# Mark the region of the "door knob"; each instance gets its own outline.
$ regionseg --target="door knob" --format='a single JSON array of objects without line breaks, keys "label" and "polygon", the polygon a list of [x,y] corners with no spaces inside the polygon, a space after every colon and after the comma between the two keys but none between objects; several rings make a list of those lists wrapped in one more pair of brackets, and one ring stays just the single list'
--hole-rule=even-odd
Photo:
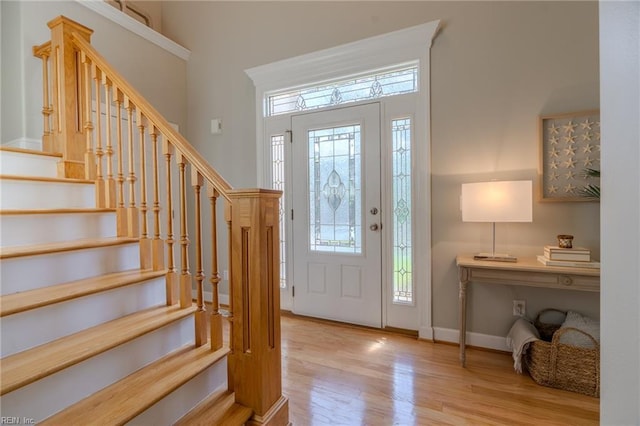
[{"label": "door knob", "polygon": [[379,225],[374,223],[369,226],[370,230],[375,231],[379,230]]}]

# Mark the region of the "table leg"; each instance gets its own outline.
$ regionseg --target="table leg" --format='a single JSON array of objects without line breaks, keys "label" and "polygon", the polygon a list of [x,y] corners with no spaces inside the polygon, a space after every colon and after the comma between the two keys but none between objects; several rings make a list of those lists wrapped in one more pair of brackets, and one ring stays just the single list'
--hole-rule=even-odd
[{"label": "table leg", "polygon": [[465,367],[466,361],[466,355],[465,351],[466,341],[466,296],[468,280],[468,272],[467,268],[460,267],[459,270],[459,341],[460,361],[462,366]]}]

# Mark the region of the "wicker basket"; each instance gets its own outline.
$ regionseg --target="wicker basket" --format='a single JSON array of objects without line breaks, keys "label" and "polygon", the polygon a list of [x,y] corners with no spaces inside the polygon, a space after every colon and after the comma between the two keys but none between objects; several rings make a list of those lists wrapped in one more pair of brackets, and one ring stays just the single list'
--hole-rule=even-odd
[{"label": "wicker basket", "polygon": [[[600,384],[600,352],[599,343],[590,335],[576,328],[567,327],[557,330],[554,334],[551,342],[540,340],[532,342],[524,357],[525,363],[534,381],[541,385],[572,391],[599,398]],[[560,337],[565,333],[572,333],[574,332],[581,333],[589,338],[595,346],[592,348],[581,347],[560,343]]]},{"label": "wicker basket", "polygon": [[542,340],[549,342],[552,340],[553,335],[560,327],[563,323],[544,323],[540,320],[543,313],[550,312],[557,312],[562,314],[566,317],[567,312],[565,311],[552,308],[544,309],[538,313],[533,324],[538,331]]}]

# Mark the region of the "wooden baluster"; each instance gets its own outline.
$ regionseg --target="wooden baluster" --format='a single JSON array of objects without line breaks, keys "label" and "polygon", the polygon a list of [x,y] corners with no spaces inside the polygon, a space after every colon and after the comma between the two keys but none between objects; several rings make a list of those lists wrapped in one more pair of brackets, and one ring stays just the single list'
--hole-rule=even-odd
[{"label": "wooden baluster", "polygon": [[102,104],[100,71],[93,62],[91,65],[91,73],[94,81],[95,91],[96,116],[95,120],[96,128],[96,146],[95,150],[96,164],[96,180],[95,184],[96,202],[96,208],[105,208],[106,204],[105,183],[103,175],[103,166],[102,168],[104,154],[102,146],[102,123],[101,110]]},{"label": "wooden baluster", "polygon": [[51,84],[49,78],[49,67],[51,63],[50,59],[51,53],[51,43],[47,42],[41,46],[33,46],[33,52],[34,56],[41,58],[42,62],[43,86],[43,107],[42,111],[43,117],[43,134],[42,139],[44,152],[56,152],[53,145],[51,125],[51,115],[53,111],[52,105],[50,103],[50,90]]},{"label": "wooden baluster", "polygon": [[217,225],[217,218],[216,205],[219,194],[210,182],[207,186],[207,194],[210,200],[211,208],[211,231],[212,269],[210,281],[212,286],[212,312],[210,316],[210,341],[212,350],[216,350],[222,348],[223,339],[222,332],[222,317],[219,311],[219,282],[221,281],[218,269]]},{"label": "wooden baluster", "polygon": [[[227,223],[227,228],[228,244],[227,248],[228,258],[228,291],[229,295],[228,306],[228,312],[227,319],[229,323],[229,349],[232,354],[234,351],[234,328],[235,330],[234,321],[234,293],[232,284],[233,280],[233,272],[232,241],[232,204],[227,200],[225,203],[225,220]],[[233,390],[233,382],[231,369],[229,371],[229,386],[230,390]]]},{"label": "wooden baluster", "polygon": [[134,106],[126,94],[124,96],[124,106],[127,111],[128,149],[128,175],[126,180],[129,184],[129,201],[127,209],[127,235],[130,237],[139,237],[139,215],[135,199],[135,184],[136,180],[135,171],[134,143],[133,122],[133,114]]},{"label": "wooden baluster", "polygon": [[[62,125],[63,118],[60,113],[61,103],[62,100],[59,94],[59,85],[61,78],[59,70],[60,66],[60,52],[52,49],[52,77],[52,93],[51,91],[52,98],[51,102],[53,111],[52,112],[52,140],[53,152],[62,152],[64,148],[61,136],[62,131]],[[60,177],[64,176],[64,173],[61,174],[60,166],[58,166],[58,176]],[[81,177],[84,177],[84,171],[83,169]],[[80,82],[76,80],[76,84],[80,85]],[[75,102],[80,102],[77,98]],[[78,147],[73,147],[77,150],[78,150]]]},{"label": "wooden baluster", "polygon": [[116,207],[116,199],[115,182],[113,172],[113,156],[112,121],[112,87],[111,83],[107,78],[105,73],[102,73],[102,84],[105,88],[106,118],[106,127],[105,131],[106,143],[106,149],[105,151],[106,157],[107,177],[105,185],[105,207],[111,209]]},{"label": "wooden baluster", "polygon": [[142,269],[148,269],[152,268],[151,240],[148,238],[147,207],[147,186],[146,177],[147,173],[146,164],[145,139],[145,128],[144,121],[146,119],[138,108],[136,111],[136,120],[139,131],[140,169],[140,207],[141,227],[140,250],[140,261]]},{"label": "wooden baluster", "polygon": [[188,245],[189,245],[187,221],[186,190],[186,170],[187,160],[181,153],[176,152],[176,160],[179,167],[179,189],[180,211],[180,225],[181,263],[180,286],[180,304],[183,309],[192,305],[192,279],[189,268]]},{"label": "wooden baluster", "polygon": [[48,152],[52,152],[53,146],[51,124],[51,115],[53,111],[52,105],[50,104],[49,95],[50,85],[48,72],[50,63],[49,59],[50,57],[50,50],[44,54],[42,58],[43,66],[43,109],[42,111],[44,119],[43,128],[43,143],[44,151]]},{"label": "wooden baluster", "polygon": [[116,122],[117,144],[117,156],[118,168],[117,181],[118,187],[117,196],[118,202],[116,210],[117,216],[117,237],[128,236],[127,216],[124,201],[124,185],[125,179],[123,170],[124,166],[123,144],[122,129],[122,103],[118,87],[114,87],[113,99],[116,104]]},{"label": "wooden baluster", "polygon": [[167,258],[168,262],[166,280],[166,291],[167,305],[172,305],[177,302],[179,293],[177,272],[175,265],[174,247],[173,214],[173,198],[172,191],[171,158],[175,149],[165,137],[163,140],[163,151],[166,161],[166,176],[167,198]]},{"label": "wooden baluster", "polygon": [[204,303],[204,294],[203,283],[205,276],[203,269],[202,225],[201,220],[201,190],[204,180],[201,174],[193,167],[191,167],[191,183],[194,189],[195,195],[195,219],[195,238],[196,260],[196,271],[195,275],[197,298],[197,310],[195,314],[195,342],[196,348],[207,343],[207,318],[206,309]]},{"label": "wooden baluster", "polygon": [[158,130],[155,126],[151,125],[150,134],[152,141],[153,179],[153,188],[154,198],[153,203],[154,233],[152,243],[152,256],[153,270],[160,270],[164,269],[164,244],[161,238],[160,211],[161,211],[159,199],[159,173],[158,150]]},{"label": "wooden baluster", "polygon": [[86,141],[84,160],[84,165],[85,179],[90,180],[94,180],[96,177],[96,160],[93,149],[93,131],[94,127],[91,118],[91,104],[92,96],[90,72],[90,63],[89,59],[84,52],[81,52],[81,59],[84,70],[84,91],[82,95],[84,98],[85,103],[84,108],[84,130]]}]

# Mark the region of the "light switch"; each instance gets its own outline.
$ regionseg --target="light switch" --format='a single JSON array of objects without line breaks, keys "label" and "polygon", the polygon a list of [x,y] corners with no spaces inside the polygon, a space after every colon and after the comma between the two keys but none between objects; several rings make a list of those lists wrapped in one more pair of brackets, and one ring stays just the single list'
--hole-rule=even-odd
[{"label": "light switch", "polygon": [[211,122],[211,133],[214,134],[221,134],[222,132],[222,121],[219,119],[212,119]]}]

